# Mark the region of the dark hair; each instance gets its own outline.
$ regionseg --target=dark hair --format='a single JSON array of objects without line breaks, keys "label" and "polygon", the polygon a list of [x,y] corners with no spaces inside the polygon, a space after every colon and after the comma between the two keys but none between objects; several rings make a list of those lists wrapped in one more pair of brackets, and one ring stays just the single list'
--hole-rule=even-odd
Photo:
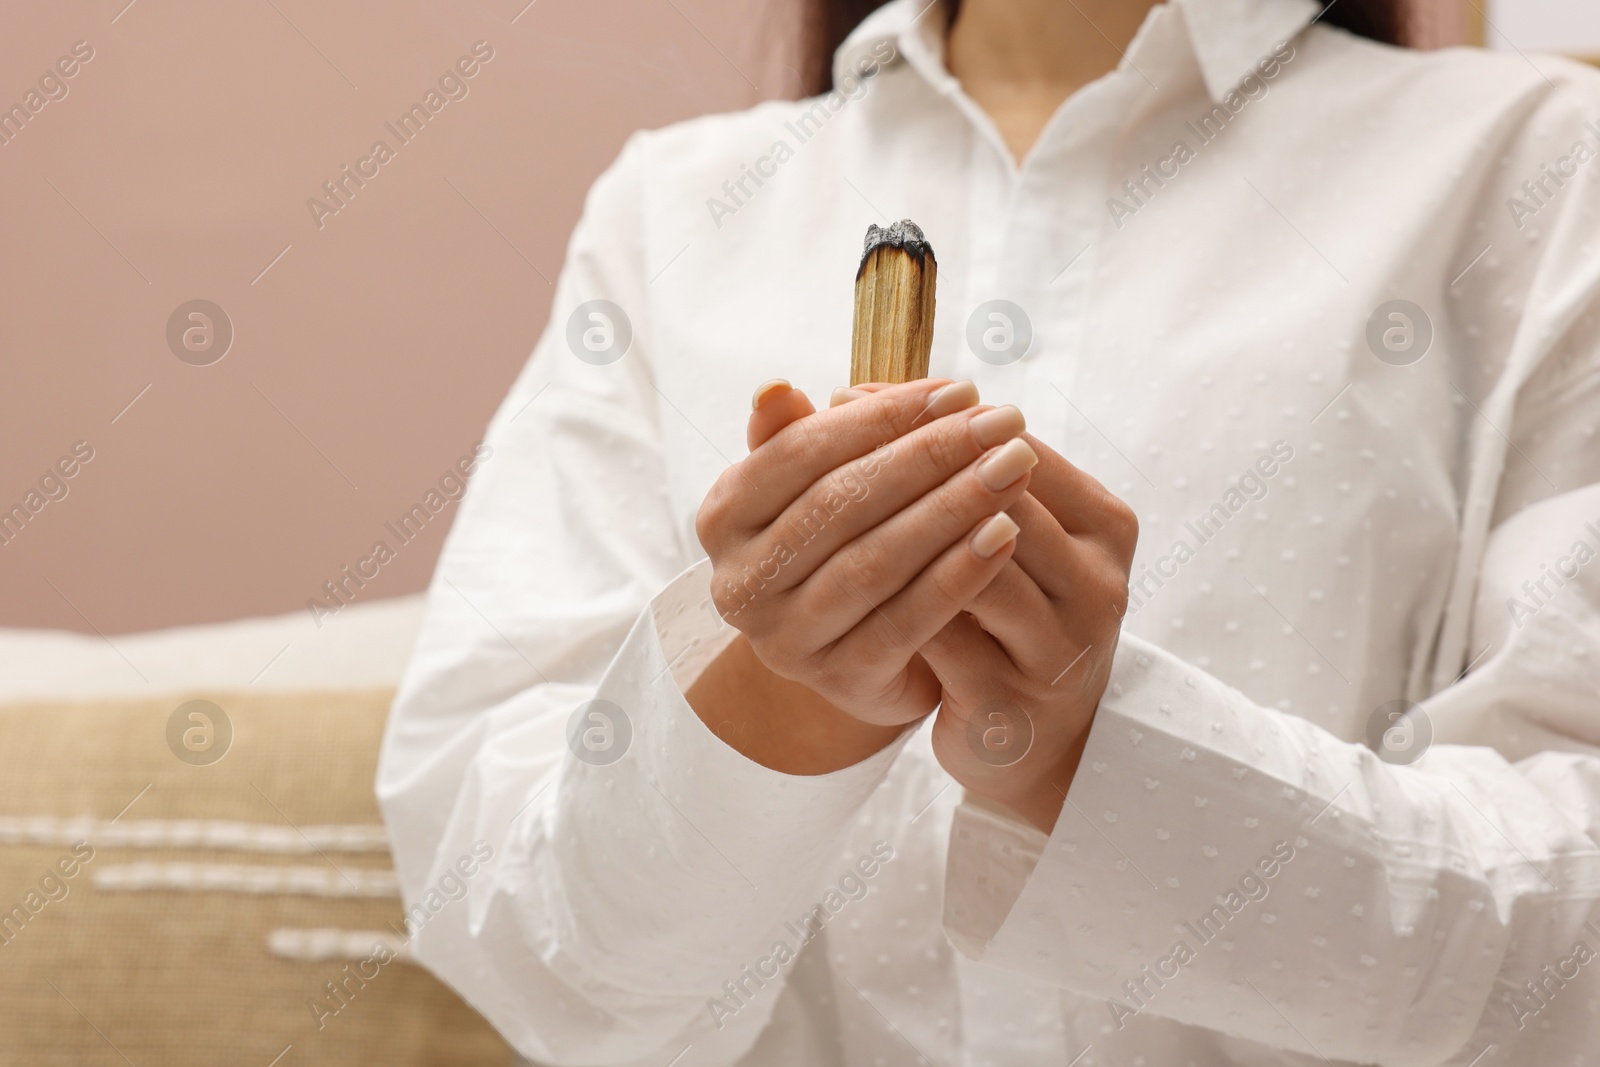
[{"label": "dark hair", "polygon": [[[804,91],[811,94],[824,92],[832,86],[832,58],[834,52],[856,26],[886,0],[802,0],[804,7],[802,38],[804,45],[801,57]],[[1344,28],[1352,33],[1388,44],[1405,44],[1405,20],[1401,11],[1404,0],[1338,0],[1326,8],[1319,21]],[[959,6],[959,0],[948,0],[953,10]]]}]

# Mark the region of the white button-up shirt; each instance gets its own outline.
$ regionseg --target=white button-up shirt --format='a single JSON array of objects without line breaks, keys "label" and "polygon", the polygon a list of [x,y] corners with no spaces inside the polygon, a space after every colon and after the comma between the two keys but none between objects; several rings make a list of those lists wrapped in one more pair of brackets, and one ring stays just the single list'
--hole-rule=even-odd
[{"label": "white button-up shirt", "polygon": [[[393,711],[378,783],[408,903],[422,902],[416,951],[531,1059],[558,1064],[1310,1064],[1600,1064],[1600,752],[1600,76],[1552,58],[1395,50],[1316,24],[1310,0],[1176,0],[1153,11],[1118,68],[1065,101],[1021,167],[942,63],[943,11],[896,0],[860,26],[835,59],[843,92],[639,133],[592,190],[557,290],[550,326],[488,431],[489,446],[440,561],[426,626]],[[863,230],[906,216],[923,226],[939,259],[934,375],[974,378],[986,402],[1019,404],[1035,434],[1131,503],[1142,521],[1129,613],[1075,783],[1049,837],[964,797],[932,756],[924,727],[856,766],[818,777],[791,777],[748,762],[699,721],[682,692],[731,634],[709,605],[709,570],[692,528],[703,493],[743,449],[749,394],[762,379],[785,377],[820,401],[848,375],[853,281]],[[435,890],[478,841],[494,850],[457,904]]]}]

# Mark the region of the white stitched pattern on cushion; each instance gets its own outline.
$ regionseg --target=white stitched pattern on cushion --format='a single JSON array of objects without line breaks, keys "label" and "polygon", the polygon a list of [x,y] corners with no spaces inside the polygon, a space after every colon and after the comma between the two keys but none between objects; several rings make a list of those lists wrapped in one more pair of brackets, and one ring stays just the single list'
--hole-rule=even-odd
[{"label": "white stitched pattern on cushion", "polygon": [[378,942],[384,944],[396,959],[413,963],[411,951],[405,940],[389,931],[330,928],[276,928],[268,933],[267,948],[274,956],[301,961],[324,961],[332,959],[365,959],[371,957]]},{"label": "white stitched pattern on cushion", "polygon": [[67,846],[77,841],[89,841],[97,847],[178,848],[210,848],[277,853],[307,853],[325,851],[386,853],[389,847],[383,824],[335,824],[294,827],[278,824],[214,820],[177,820],[151,819],[116,822],[82,817],[65,819],[47,816],[0,816],[0,844],[31,844]]},{"label": "white stitched pattern on cushion", "polygon": [[328,897],[399,898],[398,887],[393,869],[353,868],[336,869],[330,866],[279,866],[191,863],[143,862],[102,867],[92,873],[93,884],[99,889],[113,891],[167,890],[200,892],[213,891],[260,894],[281,893]]}]

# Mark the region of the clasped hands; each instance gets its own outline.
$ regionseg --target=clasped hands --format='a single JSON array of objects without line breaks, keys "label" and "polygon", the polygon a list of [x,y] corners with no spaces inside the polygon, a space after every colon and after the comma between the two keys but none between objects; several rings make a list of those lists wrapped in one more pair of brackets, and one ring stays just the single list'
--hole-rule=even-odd
[{"label": "clasped hands", "polygon": [[973,383],[930,379],[898,385],[867,385],[835,391],[831,407],[818,412],[804,394],[779,380],[758,389],[748,427],[749,456],[725,471],[708,493],[697,516],[697,533],[713,564],[712,602],[739,634],[686,694],[699,717],[731,746],[765,766],[795,774],[822,774],[853,764],[890,743],[906,725],[938,709],[930,738],[941,765],[970,792],[994,800],[1049,834],[1057,818],[1106,683],[1125,605],[1138,522],[1129,507],[1027,432],[1018,408],[983,406]]}]

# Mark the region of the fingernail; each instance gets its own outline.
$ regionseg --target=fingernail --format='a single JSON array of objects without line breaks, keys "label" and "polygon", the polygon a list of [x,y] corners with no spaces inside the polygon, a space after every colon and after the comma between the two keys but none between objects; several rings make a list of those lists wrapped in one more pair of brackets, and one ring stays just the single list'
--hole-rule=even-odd
[{"label": "fingernail", "polygon": [[933,395],[919,422],[931,421],[975,405],[980,401],[976,385],[971,380],[962,380],[945,386]]},{"label": "fingernail", "polygon": [[834,389],[830,399],[830,408],[871,395],[867,391],[842,386]]},{"label": "fingernail", "polygon": [[981,482],[989,489],[997,492],[1010,485],[1038,463],[1038,458],[1027,442],[1019,438],[1014,438],[982,461],[977,468],[976,472]]},{"label": "fingernail", "polygon": [[780,389],[788,389],[793,388],[788,381],[781,379],[773,379],[762,383],[755,392],[752,399],[752,411],[758,410],[765,399],[771,394]]},{"label": "fingernail", "polygon": [[982,559],[989,559],[1020,533],[1020,527],[1004,512],[1000,512],[989,519],[971,539],[970,546],[973,553]]},{"label": "fingernail", "polygon": [[1012,405],[1005,405],[979,414],[971,419],[971,430],[979,445],[985,449],[994,447],[1014,438],[1025,429],[1025,420],[1020,410]]}]

